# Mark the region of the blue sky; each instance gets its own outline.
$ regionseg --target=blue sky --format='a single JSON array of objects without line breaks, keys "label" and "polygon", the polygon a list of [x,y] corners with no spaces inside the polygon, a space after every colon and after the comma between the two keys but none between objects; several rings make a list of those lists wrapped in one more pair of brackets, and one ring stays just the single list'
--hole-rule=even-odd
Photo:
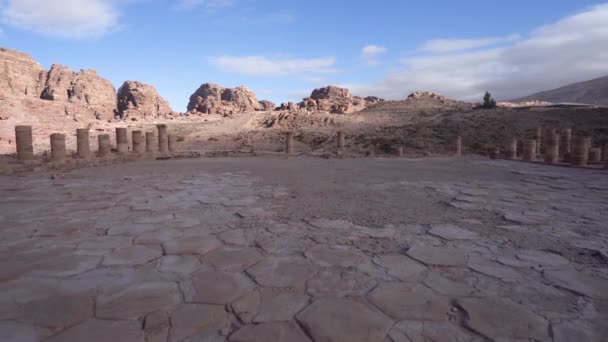
[{"label": "blue sky", "polygon": [[375,95],[391,99],[402,99],[415,90],[427,90],[462,99],[475,100],[487,89],[500,99],[507,99],[577,81],[608,75],[608,2],[583,0],[447,1],[333,1],[175,0],[0,0],[0,46],[29,53],[47,69],[55,62],[75,69],[92,68],[119,88],[124,80],[138,80],[154,85],[177,111],[184,111],[190,94],[202,83],[213,82],[228,87],[246,85],[257,93],[259,99],[269,99],[275,102],[296,101],[309,94],[313,88],[330,84],[349,87],[357,95]]}]

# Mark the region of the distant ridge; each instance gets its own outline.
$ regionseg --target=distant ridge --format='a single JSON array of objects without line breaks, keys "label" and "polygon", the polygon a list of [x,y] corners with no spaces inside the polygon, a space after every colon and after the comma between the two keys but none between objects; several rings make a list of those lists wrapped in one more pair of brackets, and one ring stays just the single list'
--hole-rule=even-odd
[{"label": "distant ridge", "polygon": [[537,100],[555,103],[572,103],[598,105],[608,105],[608,76],[598,78],[568,85],[555,89],[541,92],[517,99],[510,101],[511,102],[520,102]]}]

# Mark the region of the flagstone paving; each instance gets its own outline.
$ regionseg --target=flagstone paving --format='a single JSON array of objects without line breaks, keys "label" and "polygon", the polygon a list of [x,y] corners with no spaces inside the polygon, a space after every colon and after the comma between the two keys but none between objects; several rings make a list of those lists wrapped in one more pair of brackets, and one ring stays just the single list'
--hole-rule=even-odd
[{"label": "flagstone paving", "polygon": [[602,341],[608,330],[608,173],[505,161],[465,158],[327,160],[303,157],[287,158],[250,158],[149,161],[72,171],[52,176],[45,173],[0,177],[0,341],[309,341],[409,342],[414,341]]}]

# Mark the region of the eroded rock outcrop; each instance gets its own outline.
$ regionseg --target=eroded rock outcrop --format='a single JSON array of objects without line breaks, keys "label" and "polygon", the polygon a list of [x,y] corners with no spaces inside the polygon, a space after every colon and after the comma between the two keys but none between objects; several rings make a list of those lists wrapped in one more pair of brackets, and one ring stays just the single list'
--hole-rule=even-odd
[{"label": "eroded rock outcrop", "polygon": [[158,117],[174,113],[169,104],[164,98],[160,96],[156,89],[152,86],[138,81],[127,81],[118,89],[117,100],[117,107],[118,113],[122,118],[135,117]]},{"label": "eroded rock outcrop", "polygon": [[187,108],[188,112],[195,113],[218,114],[229,116],[238,113],[242,113],[265,110],[271,110],[268,108],[274,108],[274,104],[269,101],[258,101],[256,94],[243,85],[235,88],[224,88],[216,84],[210,83],[205,83],[199,87],[191,97]]},{"label": "eroded rock outcrop", "polygon": [[0,48],[0,97],[4,98],[17,97],[23,97],[38,98],[43,88],[46,77],[46,71],[34,60],[28,55],[24,53],[4,48]]},{"label": "eroded rock outcrop", "polygon": [[314,89],[310,97],[304,99],[298,105],[299,108],[307,111],[318,112],[327,112],[337,114],[343,114],[352,113],[363,110],[377,103],[385,101],[377,97],[368,97],[364,98],[352,95],[348,89],[332,86],[328,86],[323,88]]}]

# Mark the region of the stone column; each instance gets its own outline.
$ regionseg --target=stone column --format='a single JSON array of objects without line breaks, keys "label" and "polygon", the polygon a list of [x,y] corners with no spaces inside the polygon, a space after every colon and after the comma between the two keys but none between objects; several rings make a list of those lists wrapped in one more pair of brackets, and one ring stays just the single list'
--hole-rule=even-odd
[{"label": "stone column", "polygon": [[345,133],[341,131],[340,130],[337,134],[337,154],[340,156],[344,156],[345,152]]},{"label": "stone column", "polygon": [[294,136],[293,132],[288,132],[284,135],[286,136],[286,154],[290,155],[294,153]]},{"label": "stone column", "polygon": [[163,124],[159,124],[158,126],[157,124],[158,134],[158,151],[163,155],[167,155],[169,151],[168,143],[168,139],[167,126]]},{"label": "stone column", "polygon": [[77,140],[77,155],[79,158],[86,159],[90,157],[90,144],[89,129],[78,129],[76,130]]},{"label": "stone column", "polygon": [[509,140],[508,140],[506,148],[506,158],[512,160],[518,159],[517,158],[517,143],[518,143],[517,139],[513,138]]},{"label": "stone column", "polygon": [[457,136],[455,140],[455,156],[461,156],[462,154],[462,138],[461,136]]},{"label": "stone column", "polygon": [[398,157],[404,157],[404,147],[402,146],[398,146],[396,152]]},{"label": "stone column", "polygon": [[118,153],[123,154],[129,153],[128,152],[129,148],[128,137],[128,133],[127,128],[116,128],[116,144]]},{"label": "stone column", "polygon": [[65,160],[66,156],[66,138],[64,134],[55,133],[50,135],[51,159],[56,162],[61,162]]},{"label": "stone column", "polygon": [[545,151],[544,161],[550,164],[554,164],[558,163],[559,159],[559,135],[553,130],[551,131],[547,131]]},{"label": "stone column", "polygon": [[132,136],[133,152],[136,153],[141,154],[145,152],[145,148],[143,138],[142,131],[136,130],[137,131],[132,131]]},{"label": "stone column", "polygon": [[542,129],[543,128],[540,127],[536,128],[534,134],[534,138],[536,141],[536,157],[539,158],[541,157],[541,153],[542,135]]},{"label": "stone column", "polygon": [[536,155],[537,151],[536,146],[536,140],[532,139],[529,139],[524,141],[523,146],[523,160],[526,161],[536,161]]},{"label": "stone column", "polygon": [[600,148],[590,148],[589,153],[589,163],[600,163],[602,159],[601,153],[602,153]]},{"label": "stone column", "polygon": [[152,153],[156,152],[158,144],[155,138],[155,136],[153,132],[148,132],[145,134],[146,146],[146,152],[148,153]]},{"label": "stone column", "polygon": [[571,134],[572,130],[569,128],[562,130],[561,134],[560,145],[560,155],[562,156],[562,160],[567,161],[571,152]]},{"label": "stone column", "polygon": [[586,166],[588,162],[589,153],[589,149],[591,144],[591,138],[579,137],[574,140],[572,145],[571,152],[571,156],[570,160],[572,165],[579,166]]},{"label": "stone column", "polygon": [[106,157],[110,155],[111,153],[111,146],[110,135],[108,134],[102,134],[98,135],[98,156],[101,157]]},{"label": "stone column", "polygon": [[29,161],[34,160],[32,126],[16,126],[15,129],[17,158],[19,162],[25,162]]},{"label": "stone column", "polygon": [[608,143],[604,144],[602,152],[602,161],[608,161]]},{"label": "stone column", "polygon": [[177,145],[176,142],[176,138],[174,135],[170,134],[168,136],[168,150],[172,153],[174,152]]}]

